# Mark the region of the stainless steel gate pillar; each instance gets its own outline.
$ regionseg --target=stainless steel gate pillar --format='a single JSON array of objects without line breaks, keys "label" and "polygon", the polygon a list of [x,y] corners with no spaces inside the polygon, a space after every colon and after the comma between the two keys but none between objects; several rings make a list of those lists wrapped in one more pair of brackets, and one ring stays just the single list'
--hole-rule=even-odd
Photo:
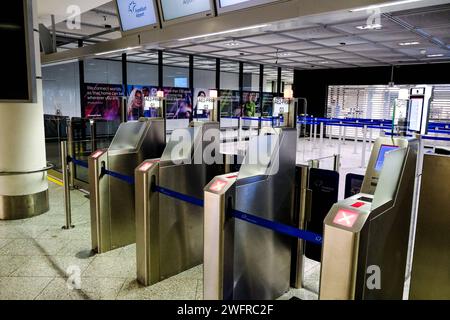
[{"label": "stainless steel gate pillar", "polygon": [[160,248],[159,239],[159,193],[154,190],[154,186],[159,185],[159,160],[147,160],[135,169],[136,203],[135,201],[136,223],[136,250],[137,272],[137,278],[138,282],[146,286],[153,284],[160,281],[160,263],[159,259],[160,255],[159,248]]},{"label": "stainless steel gate pillar", "polygon": [[[233,281],[226,280],[225,277],[233,278],[233,263],[225,264],[225,257],[227,248],[233,250],[232,244],[234,232],[233,219],[227,220],[226,212],[233,206],[232,194],[234,194],[237,175],[230,174],[215,177],[204,189],[204,195],[205,205],[204,210],[205,214],[204,219],[204,284],[203,288],[205,300],[222,300],[228,298],[224,296],[227,292],[232,293],[232,285]],[[230,288],[224,287],[228,284],[231,284]],[[230,232],[225,232],[227,228]]]},{"label": "stainless steel gate pillar", "polygon": [[110,246],[110,239],[109,232],[103,232],[108,229],[101,226],[109,225],[109,187],[109,177],[106,175],[102,175],[102,167],[107,167],[107,150],[97,150],[90,155],[88,159],[90,192],[90,196],[94,201],[90,200],[91,224],[91,240],[93,252],[102,253],[109,250]]}]

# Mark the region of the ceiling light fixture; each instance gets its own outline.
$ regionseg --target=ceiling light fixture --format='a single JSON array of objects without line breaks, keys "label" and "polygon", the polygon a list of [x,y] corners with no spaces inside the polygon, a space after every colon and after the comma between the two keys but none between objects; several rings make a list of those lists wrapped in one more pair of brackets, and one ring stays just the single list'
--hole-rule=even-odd
[{"label": "ceiling light fixture", "polygon": [[178,41],[183,41],[196,39],[206,37],[219,35],[237,32],[251,30],[266,27],[270,25],[268,24],[263,24],[259,25],[248,27],[233,29],[225,31],[218,32],[195,36],[178,39]]},{"label": "ceiling light fixture", "polygon": [[382,28],[382,25],[380,24],[368,24],[366,25],[361,25],[356,27],[357,29],[362,30],[377,30]]},{"label": "ceiling light fixture", "polygon": [[416,45],[420,44],[420,42],[414,41],[410,42],[403,42],[397,43],[401,46],[407,46]]},{"label": "ceiling light fixture", "polygon": [[105,52],[97,53],[94,55],[97,56],[109,54],[115,53],[122,52],[130,51],[136,49],[141,48],[141,46],[137,46],[135,47],[131,47],[125,48],[114,50],[109,51]]},{"label": "ceiling light fixture", "polygon": [[292,55],[291,54],[290,52],[282,52],[284,53],[280,53],[279,56],[285,56],[283,57],[288,56]]},{"label": "ceiling light fixture", "polygon": [[240,43],[233,40],[232,42],[225,43],[225,46],[233,47],[241,45],[240,44]]},{"label": "ceiling light fixture", "polygon": [[396,1],[384,3],[376,5],[372,5],[354,9],[351,9],[350,12],[356,12],[370,10],[387,7],[399,5],[406,4],[423,1],[424,0],[399,0],[401,1]]},{"label": "ceiling light fixture", "polygon": [[442,57],[445,55],[443,54],[430,54],[426,56],[429,58],[438,57]]}]

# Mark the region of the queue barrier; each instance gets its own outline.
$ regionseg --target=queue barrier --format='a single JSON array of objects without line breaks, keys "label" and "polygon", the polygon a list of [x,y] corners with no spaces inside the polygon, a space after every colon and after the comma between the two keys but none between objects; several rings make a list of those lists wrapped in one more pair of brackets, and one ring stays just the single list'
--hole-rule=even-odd
[{"label": "queue barrier", "polygon": [[[318,245],[322,245],[322,236],[312,232],[301,230],[291,226],[261,218],[254,215],[236,210],[231,210],[230,214],[235,218],[272,230],[280,233],[307,241]],[[199,199],[159,186],[153,186],[153,190],[165,195],[200,207],[204,207],[204,200]],[[104,169],[103,173],[110,176],[130,184],[134,184],[135,182],[134,177],[124,175],[119,173]],[[70,161],[77,165],[83,166],[87,166],[86,162],[70,158]]]}]

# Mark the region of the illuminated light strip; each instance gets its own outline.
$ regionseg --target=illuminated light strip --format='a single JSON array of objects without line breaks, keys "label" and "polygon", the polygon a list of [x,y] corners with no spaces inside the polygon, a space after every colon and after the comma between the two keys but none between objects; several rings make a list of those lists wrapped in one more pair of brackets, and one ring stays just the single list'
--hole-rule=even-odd
[{"label": "illuminated light strip", "polygon": [[97,56],[109,54],[114,53],[125,51],[128,51],[136,49],[141,48],[141,46],[137,46],[135,47],[131,47],[119,49],[105,52],[98,53],[94,54]]},{"label": "illuminated light strip", "polygon": [[62,181],[56,178],[49,176],[47,176],[47,177],[49,181],[54,183],[60,186],[63,186],[64,185]]},{"label": "illuminated light strip", "polygon": [[225,31],[218,32],[212,33],[196,36],[188,37],[177,40],[179,41],[183,41],[190,40],[207,37],[231,33],[242,31],[250,30],[254,29],[261,28],[269,26],[269,24],[261,24],[263,25],[258,25],[249,27],[245,27],[241,28],[233,29]]},{"label": "illuminated light strip", "polygon": [[424,0],[400,0],[402,1],[397,1],[385,3],[377,5],[372,5],[355,9],[351,9],[350,12],[356,12],[363,11],[380,8],[405,4],[423,1]]}]

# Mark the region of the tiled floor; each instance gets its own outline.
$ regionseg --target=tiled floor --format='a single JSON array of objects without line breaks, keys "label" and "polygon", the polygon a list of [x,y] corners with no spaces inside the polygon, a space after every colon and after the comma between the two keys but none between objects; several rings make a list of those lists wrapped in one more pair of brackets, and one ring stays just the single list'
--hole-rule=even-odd
[{"label": "tiled floor", "polygon": [[[60,226],[64,225],[63,188],[50,182],[50,211],[40,216],[20,221],[0,221],[0,299],[190,299],[202,299],[202,267],[198,266],[183,273],[146,288],[139,285],[135,279],[135,249],[133,245],[104,254],[90,256],[90,231],[89,200],[79,191],[72,191],[72,217],[75,228],[70,230],[62,230]],[[305,272],[305,289],[292,290],[280,298],[288,299],[294,296],[303,299],[317,299],[318,283],[320,268],[319,264],[311,261],[306,261]],[[300,163],[315,157],[331,155],[336,152],[336,142],[331,146],[324,144],[322,151],[312,148],[316,144],[307,141],[299,142],[297,161]],[[359,165],[359,156],[353,154],[353,146],[349,142],[341,146],[342,158],[342,172],[365,172]],[[74,289],[68,275],[75,271],[81,274],[81,289]],[[330,163],[323,161],[320,166],[326,168]],[[366,161],[370,158],[367,152]]]}]

